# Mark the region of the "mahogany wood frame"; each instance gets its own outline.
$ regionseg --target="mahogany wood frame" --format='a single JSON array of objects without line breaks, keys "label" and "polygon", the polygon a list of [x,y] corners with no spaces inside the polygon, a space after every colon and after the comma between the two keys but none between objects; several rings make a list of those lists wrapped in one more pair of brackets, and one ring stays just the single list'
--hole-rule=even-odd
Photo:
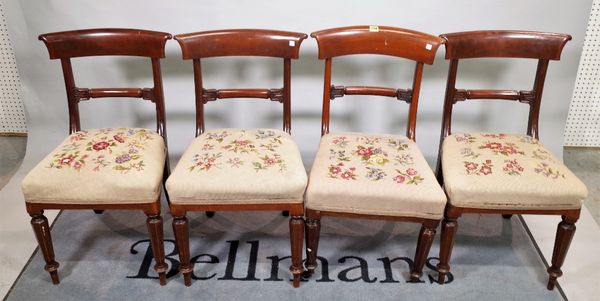
[{"label": "mahogany wood frame", "polygon": [[[523,31],[492,30],[486,31],[463,32],[444,34],[440,36],[446,40],[446,59],[450,60],[450,64],[444,103],[443,120],[437,166],[437,175],[440,185],[444,182],[441,163],[443,142],[446,137],[451,134],[451,122],[453,106],[456,102],[472,99],[499,99],[516,101],[528,104],[530,108],[526,134],[534,138],[539,139],[539,131],[538,124],[541,99],[549,60],[560,60],[562,50],[566,43],[571,40],[571,36],[565,34]],[[561,215],[562,219],[558,226],[552,261],[552,266],[548,268],[549,278],[547,289],[552,290],[555,286],[558,277],[562,275],[561,268],[575,230],[575,222],[579,219],[580,209],[565,210],[481,209],[454,206],[449,202],[446,207],[444,220],[442,226],[438,283],[443,284],[445,280],[445,276],[450,270],[449,262],[458,225],[457,220],[463,213],[500,214],[507,219],[513,214]],[[459,89],[455,87],[459,59],[487,58],[491,57],[500,58],[522,58],[537,59],[538,63],[534,82],[532,90],[527,91],[505,90],[471,90]]]},{"label": "mahogany wood frame", "polygon": [[[164,48],[167,40],[171,39],[171,35],[167,33],[135,29],[109,29],[90,29],[49,33],[40,35],[38,39],[45,43],[51,59],[60,59],[66,88],[69,114],[69,130],[70,134],[81,130],[80,119],[78,107],[80,101],[93,98],[114,97],[126,97],[141,98],[149,100],[155,104],[157,125],[156,130],[162,137],[167,148],[164,100],[160,64],[159,60],[165,57]],[[142,210],[147,216],[147,225],[151,245],[156,263],[154,267],[159,276],[160,285],[165,285],[167,265],[164,260],[163,230],[159,198],[140,204],[74,204],[40,203],[30,199],[26,203],[26,210],[32,218],[31,223],[46,263],[45,270],[49,273],[54,284],[59,284],[58,270],[59,264],[56,262],[47,218],[43,214],[44,210],[55,209],[61,210],[68,209],[93,209],[97,214],[107,209],[126,210]],[[153,88],[78,88],[75,84],[74,76],[71,64],[71,58],[96,56],[137,56],[150,58],[152,66]],[[163,184],[169,174],[168,150],[163,175]]]},{"label": "mahogany wood frame", "polygon": [[[291,60],[299,58],[299,48],[303,40],[307,38],[307,34],[283,31],[252,29],[233,29],[181,34],[174,36],[181,46],[183,59],[193,61],[196,113],[196,137],[204,132],[204,104],[218,99],[235,98],[261,98],[279,102],[283,104],[283,131],[291,133]],[[287,211],[291,214],[289,223],[292,260],[290,270],[293,275],[293,287],[299,287],[302,271],[302,252],[304,232],[304,203],[291,203],[283,200],[279,203],[259,204],[170,204],[170,210],[173,217],[173,228],[181,262],[180,270],[183,274],[185,286],[191,286],[191,275],[193,266],[190,262],[189,241],[189,225],[186,215],[187,211],[204,211],[208,213],[216,211]],[[201,59],[224,56],[263,56],[283,59],[283,88],[273,89],[205,89],[202,82]]]},{"label": "mahogany wood frame", "polygon": [[[319,59],[325,59],[323,103],[321,135],[329,134],[330,100],[347,95],[372,95],[392,97],[410,104],[406,136],[415,142],[415,132],[419,94],[424,64],[432,64],[437,50],[444,40],[438,37],[423,33],[405,29],[381,26],[353,26],[348,27],[328,29],[312,33],[311,37],[316,38],[319,49]],[[399,89],[380,87],[350,86],[352,87],[336,86],[331,84],[332,59],[335,57],[356,54],[371,54],[386,55],[416,61],[412,89]],[[422,270],[433,241],[440,220],[405,216],[404,217],[362,214],[306,209],[306,276],[310,278],[317,266],[317,255],[319,242],[321,218],[327,216],[411,222],[422,224],[415,254],[414,264],[411,268],[410,281],[418,281],[422,275]]]}]

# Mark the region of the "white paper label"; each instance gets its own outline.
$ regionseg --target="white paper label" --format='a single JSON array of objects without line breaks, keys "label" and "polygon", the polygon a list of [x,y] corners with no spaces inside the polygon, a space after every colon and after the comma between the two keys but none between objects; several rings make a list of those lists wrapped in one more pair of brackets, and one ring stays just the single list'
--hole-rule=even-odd
[{"label": "white paper label", "polygon": [[379,32],[379,26],[375,25],[371,25],[370,27],[369,25],[369,31],[372,32]]},{"label": "white paper label", "polygon": [[431,50],[432,49],[432,45],[428,43],[427,43],[425,48],[428,50]]},{"label": "white paper label", "polygon": [[290,47],[294,47],[295,45],[295,41],[289,41],[289,45]]}]

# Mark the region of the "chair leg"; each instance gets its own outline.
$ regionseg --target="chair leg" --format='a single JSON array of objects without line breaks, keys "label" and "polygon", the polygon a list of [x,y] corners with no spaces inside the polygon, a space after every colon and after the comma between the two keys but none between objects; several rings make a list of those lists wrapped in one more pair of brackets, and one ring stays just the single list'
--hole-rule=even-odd
[{"label": "chair leg", "polygon": [[211,218],[214,217],[215,213],[215,211],[206,211],[205,213],[207,217]]},{"label": "chair leg", "polygon": [[319,240],[320,233],[321,223],[320,219],[307,219],[305,227],[306,229],[306,255],[307,257],[305,265],[307,269],[303,276],[307,278],[312,276],[317,267],[317,255]]},{"label": "chair leg", "polygon": [[99,210],[95,209],[92,211],[96,214],[101,214],[106,210]]},{"label": "chair leg", "polygon": [[552,265],[546,270],[549,274],[549,280],[547,286],[547,290],[553,290],[556,284],[558,277],[562,276],[562,272],[561,268],[563,264],[572,239],[576,229],[575,223],[578,219],[564,217],[563,215],[562,220],[558,225],[552,259]]},{"label": "chair leg", "polygon": [[53,283],[55,285],[60,283],[58,272],[59,263],[55,261],[55,256],[53,248],[51,235],[50,233],[50,229],[47,218],[43,214],[43,210],[35,214],[30,214],[32,218],[31,223],[33,229],[41,251],[45,260],[46,264],[44,268],[50,275]]},{"label": "chair leg", "polygon": [[166,284],[166,271],[168,266],[165,262],[164,242],[163,237],[163,223],[161,215],[148,215],[146,224],[148,229],[150,240],[151,245],[154,257],[156,263],[154,267],[159,276],[159,281],[161,286]]},{"label": "chair leg", "polygon": [[454,240],[458,225],[457,221],[457,217],[446,217],[442,223],[442,228],[440,249],[439,262],[437,266],[438,270],[438,284],[444,284],[446,275],[450,270],[449,262],[451,255],[452,249],[454,244]]},{"label": "chair leg", "polygon": [[289,221],[290,235],[291,251],[292,263],[290,267],[290,270],[293,275],[293,287],[297,288],[300,284],[300,279],[302,274],[304,270],[302,266],[302,254],[305,222],[302,216],[292,216]]},{"label": "chair leg", "polygon": [[419,282],[422,275],[423,267],[428,255],[436,233],[436,229],[438,222],[436,221],[435,225],[423,223],[420,232],[418,240],[414,259],[414,263],[410,275],[410,282]]},{"label": "chair leg", "polygon": [[282,211],[282,216],[287,217],[289,216],[289,211],[285,210],[286,211]]},{"label": "chair leg", "polygon": [[180,265],[180,272],[183,274],[185,286],[191,286],[191,280],[192,266],[190,262],[189,237],[189,229],[187,217],[184,215],[182,216],[174,216],[172,224],[176,242],[179,251]]},{"label": "chair leg", "polygon": [[502,214],[502,217],[505,219],[511,219],[513,215],[511,214]]}]

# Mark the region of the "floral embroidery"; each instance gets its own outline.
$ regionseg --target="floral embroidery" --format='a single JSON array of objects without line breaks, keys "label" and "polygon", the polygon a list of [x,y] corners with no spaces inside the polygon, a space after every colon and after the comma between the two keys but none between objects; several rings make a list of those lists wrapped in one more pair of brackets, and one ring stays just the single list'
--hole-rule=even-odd
[{"label": "floral embroidery", "polygon": [[396,155],[395,158],[394,158],[397,163],[401,165],[413,165],[414,163],[414,159],[411,154],[403,154],[399,155]]},{"label": "floral embroidery", "polygon": [[242,153],[257,152],[256,149],[255,145],[253,144],[251,140],[245,139],[237,139],[229,143],[229,145],[224,146],[221,148],[229,151],[233,151],[235,153]]},{"label": "floral embroidery", "polygon": [[532,158],[541,159],[539,160],[548,161],[554,162],[554,160],[552,158],[550,153],[549,152],[542,149],[537,149],[532,152]]},{"label": "floral embroidery", "polygon": [[363,162],[368,165],[378,165],[382,166],[389,162],[387,158],[387,153],[384,152],[381,147],[375,148],[371,146],[367,147],[360,145],[357,147],[356,154],[360,156]]},{"label": "floral embroidery", "polygon": [[221,168],[225,163],[227,167],[236,168],[243,168],[246,162],[251,162],[251,166],[255,171],[268,170],[275,166],[279,172],[285,171],[287,166],[285,161],[278,152],[278,148],[283,144],[282,136],[278,131],[270,130],[260,130],[252,131],[242,130],[238,132],[221,131],[219,132],[210,132],[203,134],[205,139],[201,147],[202,151],[209,151],[219,149],[231,153],[239,154],[239,157],[233,157],[223,161],[217,160],[225,155],[222,153],[211,153],[195,154],[192,161],[192,165],[188,168],[190,171],[195,170],[208,171],[213,167]]},{"label": "floral embroidery", "polygon": [[466,161],[463,162],[466,170],[467,174],[484,175],[488,175],[492,173],[492,169],[493,165],[491,160],[485,160],[485,162],[482,162],[481,165],[477,163]]},{"label": "floral embroidery", "polygon": [[498,142],[487,142],[483,145],[479,146],[479,149],[489,149],[496,154],[501,154],[506,156],[510,155],[519,154],[524,155],[524,152],[520,150],[519,149],[514,143],[507,143],[503,144]]},{"label": "floral embroidery", "polygon": [[336,179],[352,180],[356,180],[355,167],[345,168],[344,163],[341,162],[336,165],[330,165],[329,170],[329,177]]},{"label": "floral embroidery", "polygon": [[505,160],[504,162],[506,163],[504,167],[503,166],[503,171],[509,175],[521,175],[521,174],[524,170],[524,168],[518,163],[516,159],[512,159],[514,160]]},{"label": "floral embroidery", "polygon": [[244,164],[244,160],[243,162],[239,157],[234,157],[236,158],[232,158],[228,159],[227,163],[231,166],[229,167],[234,167],[238,168],[242,165]]},{"label": "floral embroidery", "polygon": [[220,143],[223,142],[224,138],[226,138],[229,134],[225,131],[224,131],[219,134],[220,133],[207,133],[207,139],[210,140],[214,140]]},{"label": "floral embroidery", "polygon": [[192,157],[192,161],[193,165],[189,167],[189,170],[192,171],[197,168],[198,168],[199,172],[201,170],[207,171],[211,169],[212,167],[216,167],[218,168],[220,164],[220,163],[215,162],[223,155],[221,153],[213,154],[206,153],[202,155],[196,154]]},{"label": "floral embroidery", "polygon": [[459,134],[453,135],[455,138],[457,142],[459,142],[474,143],[476,140],[476,138],[469,134],[463,133],[464,134]]},{"label": "floral embroidery", "polygon": [[[101,129],[94,132],[86,131],[79,131],[69,136],[69,143],[63,145],[58,153],[53,155],[53,161],[46,167],[59,169],[70,167],[79,172],[86,164],[86,160],[92,156],[91,162],[95,165],[91,170],[97,172],[104,168],[112,166],[112,169],[125,173],[134,170],[139,171],[143,170],[145,165],[139,151],[145,149],[148,142],[155,138],[150,132],[144,129],[128,129],[124,128],[114,129]],[[114,153],[118,151],[118,155],[110,159],[106,156]]]},{"label": "floral embroidery", "polygon": [[484,137],[491,138],[504,139],[508,137],[508,135],[503,133],[496,134],[490,133],[485,133],[487,134],[482,134],[480,135]]},{"label": "floral embroidery", "polygon": [[550,165],[544,162],[540,162],[536,167],[534,170],[535,172],[543,175],[549,178],[556,179],[560,177],[565,178],[565,175],[561,173],[557,170],[550,167]]},{"label": "floral embroidery", "polygon": [[388,146],[393,148],[397,151],[401,151],[405,150],[409,147],[408,143],[405,142],[407,141],[402,140],[392,139],[388,139]]},{"label": "floral embroidery", "polygon": [[279,154],[275,154],[272,156],[266,155],[262,157],[258,157],[263,161],[261,162],[253,162],[254,169],[257,171],[266,169],[276,165],[279,167],[279,171],[283,171],[286,170],[286,166],[284,160],[282,160]]},{"label": "floral embroidery", "polygon": [[382,179],[387,176],[387,175],[383,169],[371,167],[366,167],[367,171],[366,178],[367,178],[373,181],[377,181]]},{"label": "floral embroidery", "polygon": [[396,169],[397,174],[393,179],[396,183],[403,184],[409,184],[418,185],[418,184],[423,182],[424,178],[420,176],[416,170],[412,168],[408,168],[405,172],[399,171],[401,170]]},{"label": "floral embroidery", "polygon": [[357,137],[356,140],[357,142],[362,143],[369,145],[373,145],[377,144],[382,140],[378,137]]},{"label": "floral embroidery", "polygon": [[463,148],[461,151],[461,155],[464,157],[469,157],[473,159],[474,159],[478,158],[481,154],[480,153],[476,153],[470,148]]},{"label": "floral embroidery", "polygon": [[336,159],[340,161],[350,161],[350,157],[346,155],[346,151],[344,150],[338,150],[330,149],[330,154],[329,159],[332,160]]},{"label": "floral embroidery", "polygon": [[341,136],[337,137],[335,137],[332,141],[333,144],[339,147],[344,148],[348,145],[347,137]]}]

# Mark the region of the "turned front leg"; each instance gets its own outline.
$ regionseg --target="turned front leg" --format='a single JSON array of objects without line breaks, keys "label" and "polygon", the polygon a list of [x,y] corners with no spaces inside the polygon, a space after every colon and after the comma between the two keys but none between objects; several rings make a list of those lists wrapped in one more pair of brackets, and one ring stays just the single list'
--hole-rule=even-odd
[{"label": "turned front leg", "polygon": [[547,290],[553,290],[556,284],[558,277],[562,276],[562,272],[561,268],[564,262],[568,250],[576,229],[575,223],[577,219],[564,216],[558,226],[556,236],[552,259],[552,265],[546,270],[549,274],[549,280],[547,286]]},{"label": "turned front leg", "polygon": [[304,270],[302,266],[302,253],[304,233],[304,228],[305,224],[302,216],[292,216],[289,221],[291,250],[292,264],[290,267],[290,270],[293,275],[293,285],[296,289],[300,284],[300,279],[302,274]]},{"label": "turned front leg", "polygon": [[438,222],[437,221],[428,225],[424,223],[421,228],[418,240],[414,259],[414,263],[410,275],[410,282],[418,282],[422,274],[423,267],[428,255],[435,236],[437,226]]},{"label": "turned front leg", "polygon": [[41,251],[45,260],[46,264],[44,268],[50,275],[52,280],[53,284],[59,284],[60,280],[57,272],[59,265],[59,263],[55,261],[55,257],[50,231],[50,229],[47,218],[43,215],[43,211],[34,214],[30,214],[32,218],[31,223],[33,229]]},{"label": "turned front leg", "polygon": [[192,266],[190,262],[189,239],[189,229],[187,217],[184,215],[182,216],[174,216],[172,224],[176,242],[179,251],[180,265],[180,272],[183,274],[185,286],[191,286],[191,280]]},{"label": "turned front leg", "polygon": [[458,226],[456,218],[445,218],[442,224],[442,228],[440,249],[440,253],[439,257],[440,261],[437,266],[438,270],[438,284],[444,284],[446,275],[450,270],[449,262],[450,260],[455,237],[456,232]]},{"label": "turned front leg", "polygon": [[305,229],[306,227],[306,254],[307,258],[305,264],[306,269],[305,277],[311,277],[314,273],[317,267],[317,254],[319,241],[320,231],[321,224],[320,219],[307,219]]},{"label": "turned front leg", "polygon": [[160,215],[148,215],[146,224],[148,229],[150,240],[151,245],[154,257],[156,263],[154,267],[155,271],[158,273],[160,285],[166,285],[166,271],[168,266],[165,262],[164,244],[163,229],[163,223],[162,219]]}]

